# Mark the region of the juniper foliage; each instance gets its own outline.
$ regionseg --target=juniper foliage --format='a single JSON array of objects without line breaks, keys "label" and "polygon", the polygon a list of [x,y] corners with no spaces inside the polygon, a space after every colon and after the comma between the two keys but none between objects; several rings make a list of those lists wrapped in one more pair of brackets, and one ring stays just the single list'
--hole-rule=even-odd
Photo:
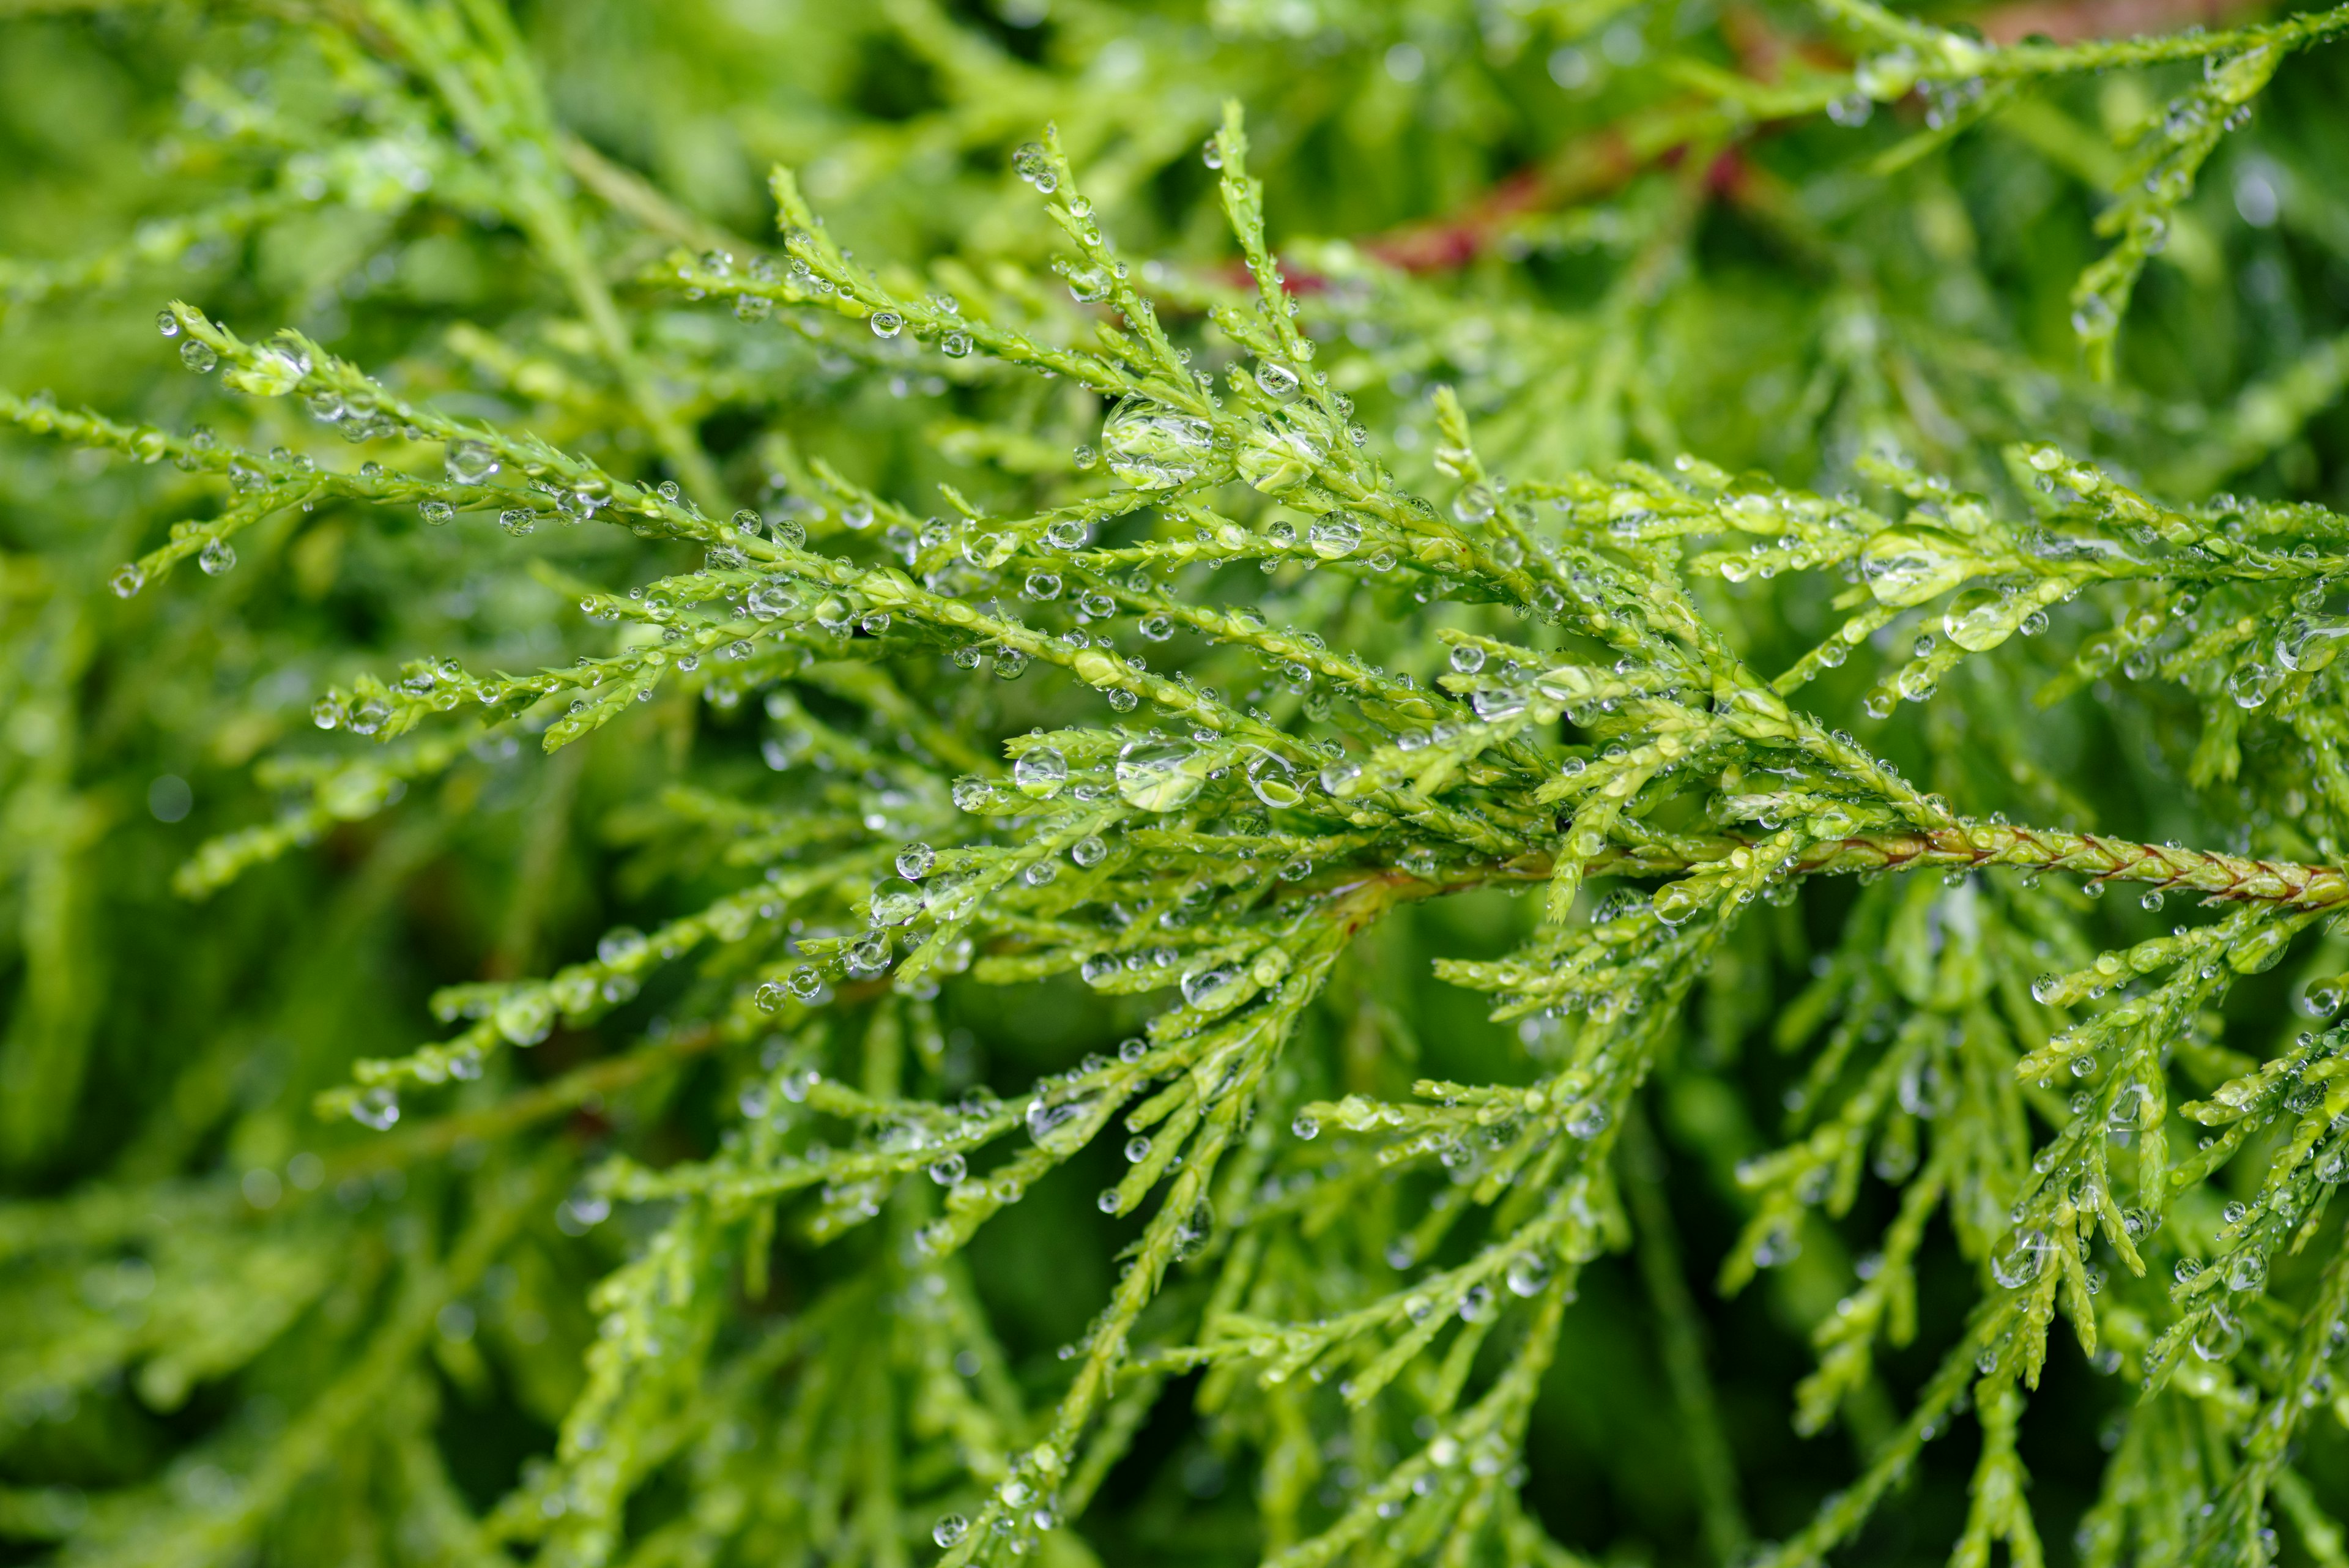
[{"label": "juniper foliage", "polygon": [[2344,725],[2340,392],[2349,372],[2336,8],[2099,40],[2079,14],[1558,3],[886,5],[502,8],[495,0],[294,0],[247,9],[0,7],[9,159],[0,449],[8,1025],[0,1057],[0,1532],[21,1560],[108,1563],[1570,1563],[1619,1554],[1685,1562],[2343,1563],[2349,1255],[2328,1200],[2349,1169]]}]

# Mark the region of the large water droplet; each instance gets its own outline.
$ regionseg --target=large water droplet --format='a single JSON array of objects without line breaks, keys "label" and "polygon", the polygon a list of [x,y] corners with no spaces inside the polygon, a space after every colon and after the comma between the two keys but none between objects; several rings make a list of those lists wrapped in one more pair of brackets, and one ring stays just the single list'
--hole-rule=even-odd
[{"label": "large water droplet", "polygon": [[1237,1002],[1247,982],[1244,971],[1237,966],[1225,966],[1187,972],[1183,975],[1180,984],[1186,1003],[1197,1010],[1210,1012],[1226,1008]]},{"label": "large water droplet", "polygon": [[1058,1099],[1040,1095],[1029,1105],[1024,1117],[1030,1137],[1040,1147],[1061,1158],[1072,1154],[1088,1141],[1107,1116],[1112,1104],[1102,1091],[1093,1090]]},{"label": "large water droplet", "polygon": [[481,484],[499,472],[501,465],[492,449],[483,442],[471,440],[460,440],[449,443],[445,456],[445,470],[451,482],[466,484]]},{"label": "large water droplet", "polygon": [[1361,528],[1352,519],[1342,516],[1330,516],[1315,521],[1309,529],[1308,542],[1314,554],[1323,559],[1339,559],[1352,554],[1361,541]]},{"label": "large water droplet", "polygon": [[388,1130],[399,1120],[400,1109],[397,1093],[389,1087],[377,1086],[364,1091],[353,1104],[352,1118],[377,1131]]},{"label": "large water droplet", "polygon": [[1122,482],[1139,489],[1168,489],[1201,476],[1213,458],[1212,429],[1207,421],[1174,410],[1136,394],[1128,396],[1115,407],[1104,425],[1102,441],[1112,471]]},{"label": "large water droplet", "polygon": [[767,578],[753,587],[747,597],[747,604],[753,616],[764,622],[798,611],[803,601],[797,585],[789,576],[774,576]]},{"label": "large water droplet", "polygon": [[533,990],[511,993],[498,1003],[492,1015],[494,1025],[502,1036],[516,1045],[533,1045],[544,1040],[551,1031],[554,1011],[552,1002],[543,992]]},{"label": "large water droplet", "polygon": [[1273,807],[1293,806],[1303,797],[1303,792],[1296,782],[1294,767],[1284,758],[1269,752],[1258,755],[1248,766],[1247,776],[1251,790],[1264,805]]},{"label": "large water droplet", "polygon": [[2016,1289],[2027,1285],[2039,1276],[2054,1244],[2044,1231],[2033,1229],[2018,1233],[2009,1248],[1992,1260],[1992,1270],[1994,1278],[2002,1288]]},{"label": "large water droplet", "polygon": [[1055,747],[1042,746],[1033,748],[1022,753],[1015,763],[1013,770],[1014,784],[1022,794],[1035,799],[1050,799],[1060,793],[1067,779],[1068,768],[1064,754]]},{"label": "large water droplet", "polygon": [[2298,614],[2287,621],[2275,644],[2276,661],[2286,670],[2298,671],[2321,670],[2333,661],[2339,650],[2338,639],[2349,634],[2349,623],[2329,621]]},{"label": "large water droplet", "polygon": [[870,905],[871,918],[874,924],[890,927],[902,926],[913,920],[922,912],[927,898],[922,888],[913,882],[893,878],[881,884],[875,888]]},{"label": "large water droplet", "polygon": [[1970,651],[1980,652],[1994,648],[2013,634],[2020,619],[2016,600],[1993,589],[1976,587],[1958,595],[1945,610],[1941,627],[1951,642]]},{"label": "large water droplet", "polygon": [[1957,586],[1978,569],[1978,564],[1958,541],[1928,527],[1888,529],[1871,537],[1860,552],[1859,566],[1870,591],[1879,603],[1897,607],[1919,604]]},{"label": "large water droplet", "polygon": [[1117,790],[1125,802],[1142,810],[1163,813],[1178,810],[1198,795],[1206,771],[1200,749],[1186,742],[1143,739],[1130,742],[1120,753],[1115,770]]}]

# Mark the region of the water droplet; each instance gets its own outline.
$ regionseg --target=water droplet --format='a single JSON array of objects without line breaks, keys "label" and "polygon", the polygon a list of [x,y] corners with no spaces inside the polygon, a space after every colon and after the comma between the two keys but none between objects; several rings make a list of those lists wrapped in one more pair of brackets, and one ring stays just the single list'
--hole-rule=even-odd
[{"label": "water droplet", "polygon": [[906,846],[895,858],[895,868],[900,876],[911,881],[918,881],[928,875],[936,862],[936,852],[926,843],[916,843]]},{"label": "water droplet", "polygon": [[1860,552],[1859,569],[1873,597],[1880,603],[1896,608],[1920,604],[1958,586],[1977,569],[1977,563],[1957,541],[1929,528],[1901,528],[1883,530],[1870,538]]},{"label": "water droplet", "polygon": [[492,449],[484,442],[471,440],[460,440],[448,443],[443,465],[450,480],[460,484],[481,484],[499,472],[501,464]]},{"label": "water droplet", "polygon": [[1086,1144],[1105,1116],[1108,1105],[1105,1096],[1097,1089],[1057,1100],[1040,1095],[1030,1103],[1025,1114],[1025,1124],[1031,1139],[1047,1151],[1064,1158]]},{"label": "water droplet", "polygon": [[958,1543],[968,1532],[968,1525],[965,1517],[956,1513],[949,1513],[941,1517],[935,1524],[931,1532],[935,1544],[942,1549],[951,1548]]},{"label": "water droplet", "polygon": [[904,322],[902,316],[893,310],[880,310],[874,312],[870,318],[869,324],[872,331],[877,337],[885,339],[895,338],[903,329]]},{"label": "water droplet", "polygon": [[1551,1267],[1546,1260],[1535,1253],[1528,1252],[1517,1255],[1507,1266],[1505,1282],[1512,1293],[1522,1298],[1529,1298],[1538,1293],[1548,1282],[1551,1277]]},{"label": "water droplet", "polygon": [[1456,673],[1472,674],[1481,670],[1487,658],[1482,648],[1468,644],[1459,644],[1452,649],[1449,658],[1449,665]]},{"label": "water droplet", "polygon": [[217,366],[219,357],[210,346],[199,340],[191,338],[181,344],[180,355],[183,364],[199,374],[208,373]]},{"label": "water droplet", "polygon": [[1112,474],[1134,488],[1151,490],[1170,488],[1191,481],[1206,471],[1213,456],[1212,428],[1207,421],[1174,410],[1136,394],[1128,396],[1116,406],[1104,424],[1102,441]]},{"label": "water droplet", "polygon": [[1069,852],[1071,859],[1081,868],[1089,868],[1100,863],[1107,855],[1107,845],[1099,836],[1088,836],[1071,846]]},{"label": "water droplet", "polygon": [[492,1021],[499,1033],[512,1044],[522,1046],[534,1045],[548,1037],[554,1023],[554,1010],[552,1001],[543,991],[532,989],[510,993],[499,1002],[492,1012]]},{"label": "water droplet", "polygon": [[1291,1125],[1292,1135],[1300,1139],[1309,1141],[1318,1137],[1320,1127],[1318,1118],[1308,1113],[1300,1112],[1294,1118]]},{"label": "water droplet", "polygon": [[2192,1349],[2198,1357],[2207,1362],[2227,1361],[2241,1349],[2244,1338],[2243,1331],[2239,1322],[2223,1312],[2214,1308],[2191,1340]]},{"label": "water droplet", "polygon": [[167,338],[177,337],[181,330],[181,323],[174,313],[167,309],[158,313],[157,321],[158,329],[161,336]]},{"label": "water droplet", "polygon": [[1945,610],[1941,627],[1951,642],[1970,651],[1982,652],[1996,647],[2010,636],[2016,628],[2013,600],[1993,589],[1976,587],[1958,595]]},{"label": "water droplet", "polygon": [[765,578],[752,587],[747,597],[747,606],[754,617],[762,621],[770,621],[799,610],[804,603],[800,588],[791,578],[778,575]]},{"label": "water droplet", "polygon": [[1146,739],[1130,742],[1121,750],[1115,767],[1116,786],[1122,798],[1139,809],[1160,813],[1177,811],[1199,794],[1206,770],[1199,748],[1185,742]]},{"label": "water droplet", "polygon": [[145,581],[145,570],[136,563],[127,563],[117,569],[110,580],[110,587],[117,597],[127,598],[136,596],[143,587]]},{"label": "water droplet", "polygon": [[1309,545],[1316,556],[1326,560],[1340,559],[1350,555],[1358,548],[1361,538],[1361,529],[1356,522],[1340,514],[1316,520],[1307,533]]},{"label": "water droplet", "polygon": [[1278,808],[1295,805],[1303,798],[1303,791],[1297,785],[1293,765],[1278,754],[1268,752],[1258,755],[1248,766],[1247,776],[1250,788],[1259,801],[1268,806]]},{"label": "water droplet", "polygon": [[908,924],[922,913],[927,902],[924,889],[915,882],[892,878],[877,886],[870,902],[870,917],[875,925],[892,927]]},{"label": "water droplet", "polygon": [[1992,1260],[1992,1272],[1998,1284],[2009,1289],[2017,1289],[2028,1284],[2038,1277],[2054,1245],[2044,1231],[2033,1229],[2021,1232],[2005,1251]]},{"label": "water droplet", "polygon": [[1490,518],[1497,509],[1496,498],[1491,490],[1482,485],[1471,485],[1463,489],[1454,500],[1452,510],[1456,519],[1464,524],[1476,524]]},{"label": "water droplet", "polygon": [[1685,881],[1671,883],[1655,894],[1651,907],[1657,918],[1667,925],[1676,925],[1685,920],[1700,907],[1702,901],[1698,892]]},{"label": "water droplet", "polygon": [[1296,373],[1285,366],[1272,362],[1260,362],[1256,378],[1258,386],[1269,395],[1277,399],[1288,399],[1299,389],[1299,382]]},{"label": "water droplet", "polygon": [[1327,764],[1320,771],[1319,777],[1322,789],[1333,797],[1343,798],[1352,793],[1355,785],[1362,774],[1362,766],[1350,759],[1341,758]]},{"label": "water droplet", "polygon": [[967,1159],[960,1152],[950,1152],[931,1162],[926,1168],[927,1176],[939,1186],[951,1187],[961,1182],[967,1175]]},{"label": "water droplet", "polygon": [[893,943],[885,931],[874,931],[848,945],[843,951],[843,967],[851,979],[868,980],[876,978],[887,970],[893,952]]},{"label": "water droplet", "polygon": [[399,1120],[400,1109],[397,1093],[389,1087],[377,1086],[364,1091],[352,1105],[352,1117],[363,1125],[376,1131],[387,1131]]},{"label": "water droplet", "polygon": [[1056,747],[1043,746],[1030,749],[1020,755],[1014,764],[1013,776],[1016,788],[1031,798],[1050,800],[1060,793],[1067,779],[1068,768],[1064,754]]},{"label": "water droplet", "polygon": [[450,521],[455,514],[453,506],[448,502],[438,499],[426,499],[419,503],[419,509],[427,524],[438,525],[444,524]]},{"label": "water droplet", "polygon": [[1178,1224],[1174,1232],[1173,1251],[1176,1261],[1185,1261],[1196,1257],[1205,1251],[1214,1232],[1215,1216],[1212,1205],[1205,1199],[1201,1199]]},{"label": "water droplet", "polygon": [[607,932],[599,940],[596,950],[598,961],[608,966],[628,966],[640,961],[648,950],[648,941],[643,932],[632,926],[618,926]]},{"label": "water droplet", "polygon": [[1246,983],[1244,972],[1237,967],[1216,967],[1185,973],[1179,981],[1186,1004],[1204,1012],[1219,1011],[1234,1004]]},{"label": "water droplet", "polygon": [[2254,710],[2264,705],[2283,678],[2257,660],[2251,660],[2236,669],[2228,678],[2227,686],[2230,698],[2241,710]]}]

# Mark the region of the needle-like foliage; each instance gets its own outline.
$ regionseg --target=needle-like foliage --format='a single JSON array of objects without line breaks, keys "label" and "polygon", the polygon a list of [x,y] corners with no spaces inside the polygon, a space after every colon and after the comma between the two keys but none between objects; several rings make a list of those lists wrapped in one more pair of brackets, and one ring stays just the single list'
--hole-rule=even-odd
[{"label": "needle-like foliage", "polygon": [[2349,1174],[2349,524],[2336,399],[2349,378],[2349,244],[2336,10],[2117,18],[2082,0],[1995,11],[1647,4],[1050,4],[506,7],[498,0],[291,0],[243,9],[2,5],[0,344],[0,1534],[12,1561],[103,1563],[1567,1565],[1582,1562],[2344,1564],[2349,1239],[2329,1199]]}]

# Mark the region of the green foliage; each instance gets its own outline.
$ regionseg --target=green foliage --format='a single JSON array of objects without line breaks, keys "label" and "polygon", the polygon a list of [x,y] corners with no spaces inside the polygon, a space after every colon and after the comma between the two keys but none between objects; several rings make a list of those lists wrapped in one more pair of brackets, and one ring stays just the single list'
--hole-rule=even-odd
[{"label": "green foliage", "polygon": [[2344,7],[2099,40],[2089,10],[1259,1],[504,7],[495,0],[302,0],[250,8],[0,5],[0,1535],[12,1560],[77,1563],[2340,1563],[2349,1487],[2349,1251],[2329,1199],[2349,1172],[2349,711],[2335,671],[2348,616],[2349,211],[2335,193]]}]

